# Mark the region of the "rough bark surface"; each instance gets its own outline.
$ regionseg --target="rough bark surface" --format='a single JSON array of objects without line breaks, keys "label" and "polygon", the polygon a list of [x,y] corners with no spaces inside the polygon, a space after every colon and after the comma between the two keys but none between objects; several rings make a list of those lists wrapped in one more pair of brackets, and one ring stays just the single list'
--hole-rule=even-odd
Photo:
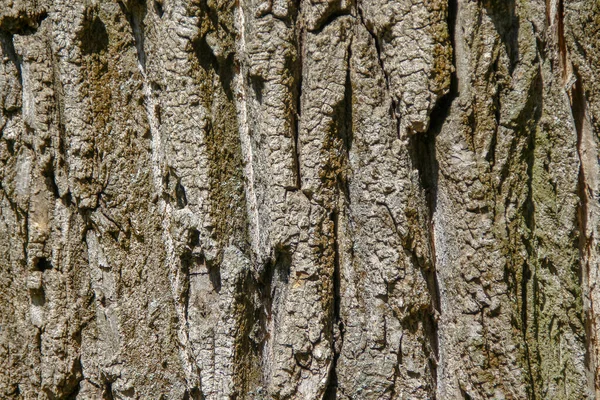
[{"label": "rough bark surface", "polygon": [[85,399],[590,399],[600,397],[600,1],[589,0],[0,0],[0,398]]}]

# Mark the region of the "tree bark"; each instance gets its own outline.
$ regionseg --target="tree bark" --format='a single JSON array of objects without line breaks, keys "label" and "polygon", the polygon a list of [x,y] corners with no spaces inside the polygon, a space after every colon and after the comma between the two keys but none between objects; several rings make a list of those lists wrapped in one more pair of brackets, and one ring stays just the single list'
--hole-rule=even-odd
[{"label": "tree bark", "polygon": [[600,1],[591,0],[0,0],[0,398],[33,399],[591,399],[600,396],[600,153]]}]

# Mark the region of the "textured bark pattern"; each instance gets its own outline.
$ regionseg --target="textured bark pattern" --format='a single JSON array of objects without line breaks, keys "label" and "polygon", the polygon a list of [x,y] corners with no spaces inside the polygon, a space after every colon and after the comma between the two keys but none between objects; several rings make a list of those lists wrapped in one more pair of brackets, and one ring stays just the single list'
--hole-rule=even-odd
[{"label": "textured bark pattern", "polygon": [[600,1],[589,0],[0,0],[0,398],[51,399],[579,399],[600,397],[600,153]]}]

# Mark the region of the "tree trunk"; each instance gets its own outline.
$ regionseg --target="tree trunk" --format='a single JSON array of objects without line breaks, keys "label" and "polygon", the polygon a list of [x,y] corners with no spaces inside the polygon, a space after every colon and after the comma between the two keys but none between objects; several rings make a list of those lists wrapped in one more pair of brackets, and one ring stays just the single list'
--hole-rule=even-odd
[{"label": "tree trunk", "polygon": [[0,0],[0,398],[91,399],[591,399],[600,396],[600,176],[598,142],[600,131],[600,2],[596,0],[81,0]]}]

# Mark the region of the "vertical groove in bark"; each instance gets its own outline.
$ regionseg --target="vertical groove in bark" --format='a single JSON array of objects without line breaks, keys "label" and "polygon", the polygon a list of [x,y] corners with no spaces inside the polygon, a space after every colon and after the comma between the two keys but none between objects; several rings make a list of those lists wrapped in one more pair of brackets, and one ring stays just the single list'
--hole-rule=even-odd
[{"label": "vertical groove in bark", "polygon": [[[13,38],[13,34],[0,29],[0,45],[2,49],[2,54],[13,64],[16,69],[19,83],[22,85],[22,78],[21,63],[17,54],[14,47]],[[10,111],[9,109],[5,111]]]},{"label": "vertical groove in bark", "polygon": [[337,399],[337,388],[338,384],[337,373],[337,362],[339,358],[341,348],[343,345],[343,322],[341,321],[340,310],[340,253],[338,240],[339,218],[338,210],[334,210],[330,216],[334,226],[333,231],[334,239],[334,257],[333,284],[333,296],[334,294],[331,322],[332,320],[332,334],[334,338],[332,342],[333,358],[327,377],[328,381],[323,400]]},{"label": "vertical groove in bark", "polygon": [[[262,235],[261,228],[261,223],[259,215],[259,208],[255,175],[254,145],[251,139],[251,135],[248,118],[248,97],[246,79],[248,72],[246,63],[242,60],[240,63],[240,69],[236,88],[238,98],[236,102],[237,107],[240,144],[244,167],[244,173],[246,181],[244,185],[247,202],[247,206],[249,222],[249,231],[250,241],[255,252],[260,248],[260,239]],[[246,53],[246,37],[247,31],[245,12],[245,2],[241,0],[237,3],[237,16],[236,21],[238,26],[239,36],[239,50],[242,56]]]},{"label": "vertical groove in bark", "polygon": [[[431,250],[431,261],[426,261],[422,266],[426,279],[432,303],[430,319],[431,329],[429,333],[432,347],[434,351],[431,370],[433,382],[437,382],[437,366],[439,355],[438,319],[441,311],[440,304],[440,293],[437,274],[435,243],[435,233],[433,217],[436,211],[438,190],[438,181],[439,167],[436,155],[436,137],[440,132],[449,115],[453,103],[458,97],[458,89],[456,71],[452,72],[449,92],[439,99],[431,113],[431,125],[426,133],[415,135],[410,138],[410,150],[412,162],[419,174],[421,188],[424,193],[424,197],[427,210],[427,228],[428,244]],[[448,15],[449,38],[453,38],[456,21],[456,1],[449,2]],[[455,65],[454,50],[452,64]],[[453,39],[450,40],[454,48]]]},{"label": "vertical groove in bark", "polygon": [[[530,318],[533,317],[534,330],[537,331],[537,317],[535,301],[532,301],[533,305],[529,301],[530,296],[535,300],[536,292],[535,280],[537,275],[533,270],[529,260],[535,260],[537,257],[537,245],[535,241],[535,205],[533,199],[533,188],[536,137],[534,132],[526,132],[528,135],[528,144],[526,150],[527,157],[526,161],[527,165],[527,195],[523,207],[523,213],[525,225],[528,232],[528,236],[525,240],[525,244],[529,258],[523,262],[520,278],[521,282],[520,294],[521,300],[520,304],[521,322],[521,328],[523,337],[524,353],[529,382],[528,383],[528,394],[531,399],[535,400],[540,377],[537,373],[538,366],[532,360],[537,352],[530,348],[530,334],[528,324]],[[534,263],[533,269],[537,269],[537,263]],[[533,286],[528,284],[533,279]],[[530,312],[530,308],[535,311]]]},{"label": "vertical groove in bark", "polygon": [[570,98],[572,113],[577,134],[577,143],[580,166],[579,170],[578,193],[580,200],[578,218],[579,246],[581,261],[581,283],[584,295],[584,303],[586,314],[585,324],[586,328],[586,366],[589,373],[592,377],[589,382],[592,392],[596,391],[598,378],[597,355],[597,333],[594,298],[590,289],[591,276],[594,262],[597,258],[596,242],[594,228],[590,225],[594,218],[593,194],[595,182],[598,172],[596,155],[598,151],[592,132],[582,78],[576,69],[574,69],[575,81],[570,93]]},{"label": "vertical groove in bark", "polygon": [[300,161],[299,139],[302,103],[303,71],[304,50],[303,46],[304,38],[304,27],[300,24],[296,37],[297,51],[297,61],[294,70],[294,86],[295,92],[291,92],[295,101],[293,114],[294,122],[294,159],[296,178],[296,190],[303,190],[301,185],[302,179]]},{"label": "vertical groove in bark", "polygon": [[569,77],[569,67],[570,61],[568,57],[565,37],[564,18],[564,0],[558,0],[556,14],[556,21],[557,27],[556,27],[558,42],[559,58],[562,75],[563,83],[565,83]]}]

